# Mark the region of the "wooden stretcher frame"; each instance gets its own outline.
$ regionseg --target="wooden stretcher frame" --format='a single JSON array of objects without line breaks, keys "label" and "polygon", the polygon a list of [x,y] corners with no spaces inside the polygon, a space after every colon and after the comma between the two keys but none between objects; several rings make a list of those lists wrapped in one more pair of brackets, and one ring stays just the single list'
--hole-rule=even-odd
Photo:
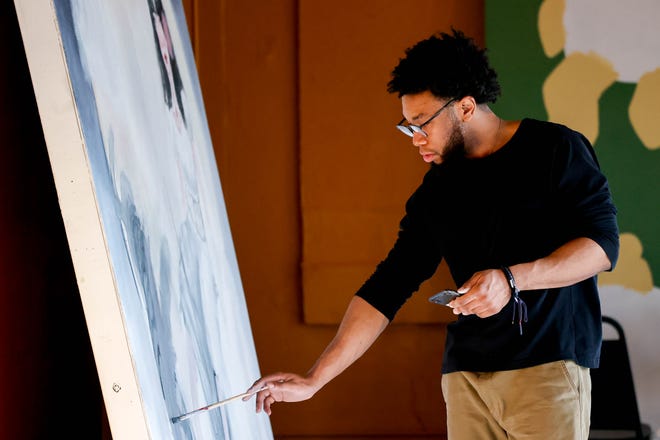
[{"label": "wooden stretcher frame", "polygon": [[15,4],[51,164],[87,324],[107,413],[115,438],[149,439],[142,401],[126,336],[120,304],[118,299],[87,159],[82,131],[79,122],[53,5],[49,0],[15,0]]}]

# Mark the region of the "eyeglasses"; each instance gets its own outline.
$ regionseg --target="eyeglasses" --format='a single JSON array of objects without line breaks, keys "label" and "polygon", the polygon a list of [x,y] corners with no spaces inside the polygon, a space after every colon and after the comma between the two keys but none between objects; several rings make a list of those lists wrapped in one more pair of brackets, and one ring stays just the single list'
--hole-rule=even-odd
[{"label": "eyeglasses", "polygon": [[411,124],[403,125],[406,120],[404,117],[396,126],[396,128],[409,137],[413,137],[415,133],[419,133],[426,137],[429,135],[423,130],[423,127],[430,123],[433,119],[437,117],[447,106],[456,100],[456,98],[452,98],[446,103],[434,114],[427,120],[423,123],[419,125],[415,125]]}]

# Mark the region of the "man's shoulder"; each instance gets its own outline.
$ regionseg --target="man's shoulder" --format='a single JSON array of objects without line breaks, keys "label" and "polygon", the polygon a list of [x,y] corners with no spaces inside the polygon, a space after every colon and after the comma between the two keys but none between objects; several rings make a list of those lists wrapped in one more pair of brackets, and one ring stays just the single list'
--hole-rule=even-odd
[{"label": "man's shoulder", "polygon": [[584,136],[580,133],[567,126],[560,123],[530,118],[524,118],[521,124],[523,132],[533,136],[543,136],[542,139],[546,139],[550,141],[554,141],[579,138],[584,140]]}]

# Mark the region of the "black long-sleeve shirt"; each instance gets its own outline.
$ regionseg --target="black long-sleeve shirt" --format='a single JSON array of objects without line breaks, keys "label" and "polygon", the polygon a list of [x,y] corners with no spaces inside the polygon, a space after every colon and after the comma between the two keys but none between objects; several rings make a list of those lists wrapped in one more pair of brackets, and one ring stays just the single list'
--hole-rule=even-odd
[{"label": "black long-sleeve shirt", "polygon": [[[615,209],[605,176],[601,172],[593,149],[584,136],[561,125],[524,118],[517,131],[507,144],[489,156],[477,159],[461,159],[431,166],[422,183],[408,201],[397,240],[391,251],[357,293],[391,320],[402,305],[436,269],[444,257],[455,281],[459,287],[477,271],[532,261],[546,256],[570,240],[580,237],[590,238],[602,247],[613,266],[617,260],[619,243]],[[583,366],[593,368],[598,366],[601,338],[601,316],[596,276],[573,285],[560,288],[521,292],[520,296],[527,303],[529,319],[521,335],[517,325],[512,325],[513,305],[512,300],[496,315],[486,318],[459,315],[457,321],[448,325],[442,372],[463,371],[492,371],[522,368],[562,359],[570,359]]]}]

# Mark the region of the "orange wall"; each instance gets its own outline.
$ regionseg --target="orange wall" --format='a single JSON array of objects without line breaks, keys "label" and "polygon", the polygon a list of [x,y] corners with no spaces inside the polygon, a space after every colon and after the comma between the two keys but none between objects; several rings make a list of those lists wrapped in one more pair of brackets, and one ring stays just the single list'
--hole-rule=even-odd
[{"label": "orange wall", "polygon": [[[305,373],[335,333],[335,326],[307,325],[303,323],[301,280],[301,226],[299,172],[299,137],[301,116],[299,112],[299,6],[304,5],[307,16],[320,17],[328,4],[307,0],[263,1],[257,5],[239,0],[190,0],[193,41],[211,130],[262,372],[284,370]],[[365,356],[308,402],[276,405],[271,419],[274,432],[280,436],[358,435],[443,435],[445,422],[439,375],[444,334],[443,325],[392,325]],[[356,29],[354,1],[334,1],[333,21],[342,24],[342,14],[347,28],[338,27],[332,35],[338,44],[346,46],[363,32],[388,35],[397,31],[391,20],[392,14],[408,17],[428,13],[429,1],[398,2],[377,0],[360,3],[359,12],[368,14],[368,27]],[[450,22],[483,42],[483,6],[481,1],[436,1],[434,10],[443,31]],[[348,121],[387,120],[387,126],[376,128],[394,136],[398,135],[391,127],[401,110],[395,105],[358,105],[358,95],[355,102],[329,101],[322,116],[331,120],[340,114]],[[360,85],[369,88],[364,94],[385,93],[388,70],[377,73],[384,81]],[[398,46],[401,51],[417,37],[406,33]],[[345,72],[357,71],[366,67],[346,64]],[[360,139],[344,140],[357,150]],[[326,152],[329,165],[337,158],[331,152]],[[390,47],[374,47],[374,51],[392,52]],[[414,181],[419,181],[423,170],[419,169]],[[359,57],[350,57],[352,63],[360,62]],[[391,58],[390,70],[398,60]],[[365,107],[372,112],[365,118]]]}]

